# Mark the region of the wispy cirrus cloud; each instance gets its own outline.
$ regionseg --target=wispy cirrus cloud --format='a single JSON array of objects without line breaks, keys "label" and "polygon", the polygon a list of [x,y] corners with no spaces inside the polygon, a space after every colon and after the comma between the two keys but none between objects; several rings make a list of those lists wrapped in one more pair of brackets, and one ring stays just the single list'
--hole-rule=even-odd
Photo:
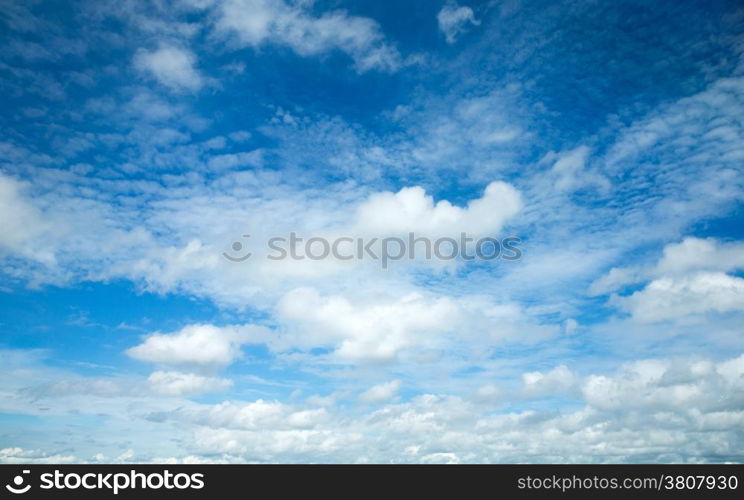
[{"label": "wispy cirrus cloud", "polygon": [[402,58],[395,47],[386,40],[378,24],[370,18],[350,15],[342,10],[331,11],[316,15],[311,12],[306,2],[295,2],[256,0],[226,0],[216,3],[217,20],[214,26],[219,33],[232,37],[241,45],[259,48],[263,45],[272,43],[287,46],[301,56],[320,55],[334,51],[340,51],[351,57],[357,70],[361,72],[372,70],[395,71],[402,65]]}]

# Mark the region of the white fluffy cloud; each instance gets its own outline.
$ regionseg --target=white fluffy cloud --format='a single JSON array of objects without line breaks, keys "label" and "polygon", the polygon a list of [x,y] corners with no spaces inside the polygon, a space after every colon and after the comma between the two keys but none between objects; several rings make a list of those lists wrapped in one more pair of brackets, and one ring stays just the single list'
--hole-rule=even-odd
[{"label": "white fluffy cloud", "polygon": [[205,368],[227,366],[241,355],[240,346],[250,339],[252,335],[261,335],[264,331],[259,327],[248,326],[238,327],[226,327],[222,328],[205,324],[194,324],[185,327],[177,332],[169,334],[155,333],[146,337],[143,343],[127,350],[128,355],[138,360],[165,365],[188,365]]},{"label": "white fluffy cloud", "polygon": [[744,310],[744,280],[728,273],[744,268],[744,244],[721,242],[711,238],[705,239],[689,237],[678,243],[670,244],[664,247],[661,257],[655,265],[647,267],[638,266],[625,268],[614,268],[607,274],[593,283],[590,288],[590,293],[596,295],[613,292],[631,284],[648,282],[642,289],[626,296],[613,295],[612,302],[632,315],[633,319],[644,322],[656,322],[712,312],[724,313]]},{"label": "white fluffy cloud", "polygon": [[744,279],[722,273],[702,272],[678,278],[661,278],[652,281],[642,290],[625,297],[617,298],[616,301],[638,321],[651,322],[677,318],[689,315],[711,312],[723,313],[737,311],[744,311]]},{"label": "white fluffy cloud", "polygon": [[667,245],[664,249],[662,258],[658,262],[656,270],[659,274],[668,275],[672,274],[677,275],[691,271],[704,270],[725,272],[744,269],[744,243],[738,242],[720,242],[712,238],[704,239],[691,237],[687,237],[680,243]]},{"label": "white fluffy cloud", "polygon": [[638,283],[651,279],[669,277],[679,278],[699,271],[718,272],[729,272],[744,269],[744,244],[740,242],[725,242],[710,238],[705,239],[692,237],[687,237],[678,243],[670,243],[663,248],[662,255],[655,265],[648,267],[638,266],[615,268],[611,269],[606,275],[596,280],[590,288],[590,293],[597,295],[611,293],[627,285]]},{"label": "white fluffy cloud", "polygon": [[150,73],[162,84],[174,90],[180,90],[197,91],[204,85],[204,80],[195,68],[196,56],[188,50],[174,46],[162,45],[157,49],[150,51],[141,48],[135,55],[134,64],[137,69]]},{"label": "white fluffy cloud", "polygon": [[476,20],[472,8],[465,6],[459,6],[453,2],[444,5],[437,15],[437,19],[439,28],[445,36],[447,43],[453,44],[459,35],[467,31],[469,25],[479,25],[480,21]]},{"label": "white fluffy cloud", "polygon": [[268,342],[273,349],[280,351],[291,349],[331,348],[330,361],[354,364],[398,362],[415,367],[424,360],[446,356],[453,350],[463,355],[479,357],[508,342],[529,343],[550,338],[560,329],[556,327],[541,325],[515,304],[499,304],[484,296],[467,296],[455,298],[445,295],[426,294],[416,290],[405,293],[380,293],[374,300],[360,296],[347,296],[336,294],[322,294],[312,288],[299,288],[288,293],[280,301],[275,312],[283,331]]},{"label": "white fluffy cloud", "polygon": [[492,182],[486,188],[482,197],[470,201],[466,207],[458,207],[445,200],[434,203],[432,196],[426,194],[425,190],[419,186],[402,189],[396,193],[386,192],[374,194],[357,209],[357,227],[364,232],[378,234],[405,234],[409,232],[432,236],[458,236],[461,231],[473,236],[498,234],[505,222],[516,215],[522,207],[522,202],[519,192],[509,184],[502,182]]},{"label": "white fluffy cloud", "polygon": [[289,326],[289,335],[284,340],[303,347],[334,347],[334,353],[339,359],[351,361],[362,360],[391,361],[403,349],[416,345],[418,336],[433,336],[449,330],[453,327],[458,308],[455,302],[448,298],[426,297],[415,293],[396,300],[354,304],[342,296],[322,296],[315,289],[304,288],[295,290],[283,297],[278,307],[278,313],[281,320]]}]

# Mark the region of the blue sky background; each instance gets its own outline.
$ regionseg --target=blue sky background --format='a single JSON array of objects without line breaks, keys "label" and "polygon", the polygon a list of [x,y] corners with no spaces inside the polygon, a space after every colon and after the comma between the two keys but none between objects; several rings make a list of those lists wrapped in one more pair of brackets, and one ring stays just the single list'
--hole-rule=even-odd
[{"label": "blue sky background", "polygon": [[[744,447],[744,256],[742,196],[744,185],[744,11],[737,1],[437,2],[182,0],[175,2],[3,2],[0,8],[0,295],[0,462],[500,462],[741,461]],[[384,269],[372,261],[268,261],[262,253],[262,241],[292,231],[305,236],[396,237],[412,232],[434,238],[460,235],[522,237],[520,261],[399,261]],[[221,257],[238,240],[256,255],[238,265]]]}]

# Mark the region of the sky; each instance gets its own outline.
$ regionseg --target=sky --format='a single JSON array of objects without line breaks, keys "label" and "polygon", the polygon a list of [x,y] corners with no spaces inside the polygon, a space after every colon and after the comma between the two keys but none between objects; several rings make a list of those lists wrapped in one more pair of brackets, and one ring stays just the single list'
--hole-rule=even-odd
[{"label": "sky", "polygon": [[[352,1],[275,0],[71,1],[5,0],[0,9],[0,463],[187,463],[268,462],[318,463],[741,462],[744,456],[744,8],[739,1]],[[292,234],[318,238],[460,238],[518,238],[519,259],[405,258],[385,263],[372,258],[270,259],[266,243]]]}]

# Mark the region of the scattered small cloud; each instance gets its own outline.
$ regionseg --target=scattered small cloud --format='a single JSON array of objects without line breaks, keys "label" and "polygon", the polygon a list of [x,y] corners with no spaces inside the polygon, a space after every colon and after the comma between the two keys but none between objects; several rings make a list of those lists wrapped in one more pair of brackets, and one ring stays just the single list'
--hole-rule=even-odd
[{"label": "scattered small cloud", "polygon": [[166,45],[161,45],[156,50],[139,49],[134,58],[134,65],[138,70],[148,73],[163,85],[175,91],[188,91],[195,92],[201,89],[204,84],[204,79],[195,68],[196,56],[187,49]]},{"label": "scattered small cloud", "polygon": [[449,2],[442,7],[437,16],[438,25],[441,32],[445,35],[445,39],[448,44],[454,44],[459,36],[467,31],[471,25],[479,25],[480,21],[476,20],[473,10],[469,7],[465,6],[459,6],[457,3]]}]

